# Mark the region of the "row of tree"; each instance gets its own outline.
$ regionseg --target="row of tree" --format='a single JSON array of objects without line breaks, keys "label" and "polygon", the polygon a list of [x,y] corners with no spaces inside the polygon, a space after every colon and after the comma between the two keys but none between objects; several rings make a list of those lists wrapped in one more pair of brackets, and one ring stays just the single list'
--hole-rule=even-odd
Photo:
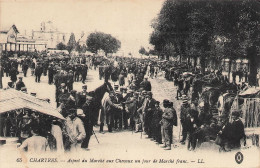
[{"label": "row of tree", "polygon": [[154,47],[155,52],[168,58],[171,56],[178,56],[190,59],[199,57],[203,73],[204,72],[206,59],[210,59],[219,62],[224,58],[229,58],[230,60],[234,60],[238,58],[248,58],[250,63],[250,73],[249,82],[254,85],[256,82],[257,65],[259,61],[259,42],[260,18],[259,14],[260,8],[260,4],[258,0],[212,0],[208,1],[204,0],[166,0],[163,5],[157,18],[154,19],[152,23],[153,31],[150,37],[150,42]]},{"label": "row of tree", "polygon": [[92,33],[88,36],[85,44],[81,45],[78,40],[78,42],[76,42],[76,41],[74,33],[71,33],[69,40],[67,44],[61,43],[57,44],[56,48],[59,50],[68,50],[70,54],[73,50],[80,52],[78,53],[84,53],[87,51],[89,51],[93,53],[97,53],[97,51],[101,49],[102,50],[107,54],[108,53],[116,53],[121,46],[121,42],[110,34],[106,34],[102,32],[95,32],[93,33]]}]

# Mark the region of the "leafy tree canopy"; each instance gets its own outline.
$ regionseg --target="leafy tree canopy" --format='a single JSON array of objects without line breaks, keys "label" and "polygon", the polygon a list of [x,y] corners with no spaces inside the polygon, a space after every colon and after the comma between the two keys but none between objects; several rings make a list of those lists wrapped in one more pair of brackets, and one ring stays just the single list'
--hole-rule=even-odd
[{"label": "leafy tree canopy", "polygon": [[117,39],[111,35],[110,34],[106,34],[102,32],[94,32],[96,33],[91,33],[88,37],[86,42],[87,46],[87,50],[91,52],[95,53],[100,49],[102,49],[106,54],[109,53],[114,53],[118,51],[118,50],[121,46],[121,42]]}]

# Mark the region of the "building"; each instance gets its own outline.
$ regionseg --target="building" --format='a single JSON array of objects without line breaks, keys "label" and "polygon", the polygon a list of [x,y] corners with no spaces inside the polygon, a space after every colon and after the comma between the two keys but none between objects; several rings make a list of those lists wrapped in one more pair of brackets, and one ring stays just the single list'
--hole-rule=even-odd
[{"label": "building", "polygon": [[19,52],[20,51],[34,51],[36,50],[41,51],[46,49],[46,41],[37,41],[29,37],[20,34],[16,26],[15,25],[11,25],[0,29],[0,45],[1,45],[4,52],[11,51]]},{"label": "building", "polygon": [[46,45],[47,49],[56,49],[57,44],[61,42],[65,44],[66,44],[67,40],[66,35],[66,33],[61,32],[55,27],[51,21],[47,21],[49,22],[42,22],[41,25],[40,30],[34,31],[36,30],[32,30],[32,39],[38,41],[42,41],[46,42]]},{"label": "building", "polygon": [[13,51],[11,50],[15,51],[17,48],[16,40],[17,36],[17,35],[19,32],[16,26],[14,25],[10,25],[12,26],[2,27],[0,30],[0,44],[2,45],[3,51]]}]

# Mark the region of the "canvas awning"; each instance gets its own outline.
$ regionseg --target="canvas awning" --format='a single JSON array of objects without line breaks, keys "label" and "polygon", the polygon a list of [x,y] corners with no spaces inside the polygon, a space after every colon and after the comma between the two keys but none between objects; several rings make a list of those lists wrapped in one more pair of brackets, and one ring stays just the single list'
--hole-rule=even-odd
[{"label": "canvas awning", "polygon": [[238,95],[243,97],[249,95],[255,95],[259,93],[260,92],[260,88],[258,87],[259,88],[255,87],[250,87],[252,88],[249,88]]},{"label": "canvas awning", "polygon": [[50,104],[43,100],[39,99],[35,97],[19,91],[12,89],[8,89],[6,90],[1,90],[0,93],[0,114],[3,113],[13,110],[21,109],[26,108],[37,111],[44,114],[56,117],[61,119],[65,119],[64,118],[57,110],[58,109],[53,108]]}]

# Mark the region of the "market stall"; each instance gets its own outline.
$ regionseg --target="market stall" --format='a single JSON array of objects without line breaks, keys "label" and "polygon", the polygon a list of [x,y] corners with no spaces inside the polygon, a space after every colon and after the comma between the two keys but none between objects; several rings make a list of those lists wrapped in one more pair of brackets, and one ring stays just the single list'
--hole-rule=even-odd
[{"label": "market stall", "polygon": [[57,119],[64,120],[63,116],[46,101],[37,98],[28,94],[12,89],[5,90],[0,90],[0,130],[0,138],[1,144],[6,144],[8,139],[12,138],[15,142],[19,139],[28,137],[28,132],[30,132],[30,127],[35,126],[30,124],[34,122],[38,123],[38,125],[43,131],[48,124],[51,124],[50,120]]},{"label": "market stall", "polygon": [[251,87],[238,95],[234,101],[232,106],[232,110],[237,110],[237,109],[241,110],[241,117],[243,124],[244,122],[245,131],[246,135],[251,137],[252,139],[253,144],[259,145],[260,124],[260,99],[259,95],[260,91],[260,88],[252,87]]}]

